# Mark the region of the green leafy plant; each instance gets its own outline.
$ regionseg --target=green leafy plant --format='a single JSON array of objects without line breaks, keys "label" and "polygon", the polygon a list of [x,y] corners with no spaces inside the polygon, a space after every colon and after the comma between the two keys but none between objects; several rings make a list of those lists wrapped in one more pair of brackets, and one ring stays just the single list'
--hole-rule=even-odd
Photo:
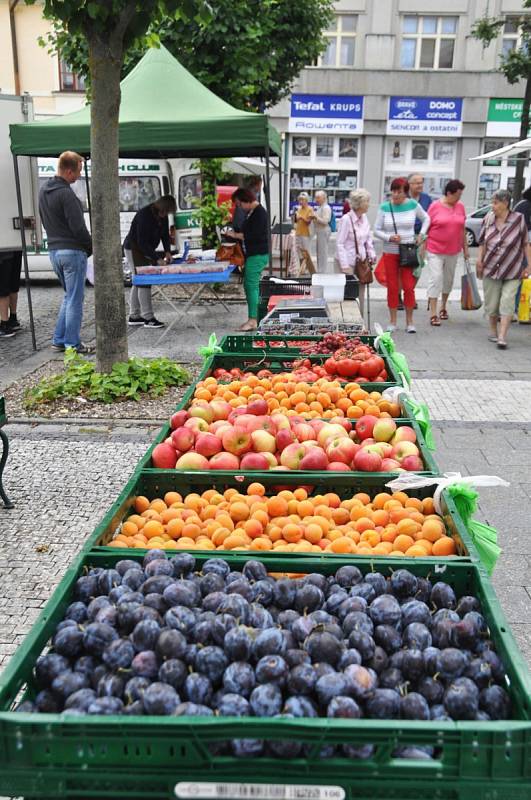
[{"label": "green leafy plant", "polygon": [[144,394],[155,398],[162,395],[172,386],[179,386],[189,383],[191,379],[190,373],[176,362],[164,357],[153,359],[135,357],[129,358],[127,362],[116,362],[109,373],[96,372],[94,364],[76,353],[74,349],[67,348],[64,359],[65,367],[64,373],[42,379],[36,386],[25,391],[24,404],[27,409],[33,409],[42,404],[51,402],[60,397],[68,398],[81,397],[94,402],[109,403],[131,400],[139,401]]},{"label": "green leafy plant", "polygon": [[203,159],[192,164],[192,168],[201,170],[201,194],[200,199],[196,204],[196,208],[193,214],[198,223],[202,228],[203,245],[205,249],[216,247],[218,243],[217,229],[230,222],[230,212],[231,204],[228,200],[218,205],[216,191],[216,186],[223,183],[226,176],[223,170],[224,159],[220,158]]}]

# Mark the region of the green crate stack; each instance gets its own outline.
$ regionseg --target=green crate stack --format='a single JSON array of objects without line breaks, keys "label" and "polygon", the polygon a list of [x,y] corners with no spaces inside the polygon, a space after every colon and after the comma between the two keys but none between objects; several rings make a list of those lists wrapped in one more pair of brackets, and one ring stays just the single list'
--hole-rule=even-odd
[{"label": "green crate stack", "polygon": [[[169,434],[169,426],[164,426],[119,496],[85,544],[83,551],[71,566],[34,626],[0,678],[0,787],[3,794],[37,798],[169,800],[179,782],[214,782],[219,784],[217,797],[233,797],[226,783],[289,784],[308,788],[307,794],[285,794],[278,788],[276,797],[328,800],[507,800],[531,800],[531,678],[508,627],[465,524],[448,492],[441,493],[445,522],[458,547],[458,556],[450,558],[374,558],[357,555],[252,553],[253,558],[263,561],[269,571],[330,574],[343,565],[355,564],[364,572],[377,570],[388,576],[399,565],[419,576],[436,577],[451,584],[458,594],[473,594],[479,598],[493,640],[507,670],[513,711],[512,720],[496,722],[433,722],[309,719],[102,717],[69,717],[15,713],[11,709],[22,696],[32,697],[36,691],[31,671],[72,599],[74,582],[90,566],[110,567],[123,557],[141,561],[145,551],[112,549],[106,545],[131,511],[135,495],[162,496],[171,489],[183,493],[235,486],[242,490],[251,482],[259,481],[272,490],[281,479],[283,486],[308,485],[320,492],[333,490],[343,498],[362,490],[372,496],[382,490],[393,474],[289,472],[280,475],[254,472],[241,474],[151,469],[151,449]],[[308,745],[305,757],[283,762],[269,757],[244,760],[213,753],[210,744],[242,737],[298,740]],[[223,340],[230,351],[208,360],[198,381],[219,366],[259,363],[251,335]],[[369,759],[355,762],[344,758],[321,759],[318,754],[326,743],[374,744],[374,753]],[[394,758],[393,750],[406,746],[435,746],[435,759],[428,761]],[[416,420],[401,419],[396,423],[414,426],[428,475],[440,473]],[[267,347],[266,357],[281,371],[292,355],[288,337],[285,352]],[[222,556],[237,570],[250,557],[248,552],[222,552]],[[199,568],[206,558],[219,556],[220,551],[194,552]],[[377,391],[400,382],[392,370],[393,381],[369,386]],[[409,492],[415,497],[433,496],[434,487]],[[190,387],[178,407],[185,407],[193,397],[195,384]],[[252,791],[257,800],[274,797]]]}]

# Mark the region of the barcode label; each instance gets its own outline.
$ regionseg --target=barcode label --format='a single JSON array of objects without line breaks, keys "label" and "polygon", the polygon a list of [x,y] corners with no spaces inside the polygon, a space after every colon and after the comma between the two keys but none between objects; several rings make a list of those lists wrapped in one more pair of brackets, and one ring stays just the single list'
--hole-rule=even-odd
[{"label": "barcode label", "polygon": [[184,800],[207,800],[211,798],[222,800],[345,800],[345,790],[339,786],[287,784],[229,783],[205,782],[178,782],[175,787],[175,796]]}]

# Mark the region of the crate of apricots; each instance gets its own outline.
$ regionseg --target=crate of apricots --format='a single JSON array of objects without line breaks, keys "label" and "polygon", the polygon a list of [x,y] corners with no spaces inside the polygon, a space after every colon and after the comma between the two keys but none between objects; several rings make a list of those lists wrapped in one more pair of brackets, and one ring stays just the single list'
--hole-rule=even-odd
[{"label": "crate of apricots", "polygon": [[414,497],[400,491],[392,493],[374,490],[372,495],[345,487],[340,493],[319,491],[316,487],[293,486],[275,491],[275,487],[253,482],[244,489],[234,487],[183,492],[169,491],[159,498],[137,495],[132,498],[132,513],[113,530],[109,528],[98,544],[118,548],[223,551],[255,551],[275,553],[312,554],[322,556],[345,555],[392,558],[469,557],[468,534],[451,498],[443,493],[445,517],[436,514],[432,496]]},{"label": "crate of apricots", "polygon": [[286,372],[271,374],[266,370],[257,374],[234,379],[227,384],[212,376],[206,378],[197,382],[192,399],[192,404],[220,401],[227,403],[233,408],[249,405],[256,401],[265,401],[264,413],[280,412],[289,416],[298,414],[308,418],[330,419],[337,416],[352,419],[358,419],[365,415],[399,418],[403,412],[400,404],[392,401],[379,391],[366,391],[357,381],[343,384],[339,381],[323,377],[313,382],[303,379],[300,373]]}]

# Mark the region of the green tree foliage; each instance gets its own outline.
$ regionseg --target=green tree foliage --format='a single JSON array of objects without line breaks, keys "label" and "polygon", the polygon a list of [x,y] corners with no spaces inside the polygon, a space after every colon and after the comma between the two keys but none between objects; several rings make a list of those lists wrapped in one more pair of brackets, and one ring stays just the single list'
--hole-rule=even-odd
[{"label": "green tree foliage", "polygon": [[[166,15],[181,20],[191,18],[207,20],[210,8],[206,0],[43,0],[43,12],[45,17],[56,22],[63,32],[63,41],[78,39],[84,40],[91,87],[91,145],[92,231],[95,273],[95,305],[97,348],[97,367],[99,372],[109,373],[116,362],[126,362],[128,354],[119,221],[118,132],[120,100],[120,81],[125,51],[146,35],[152,20]],[[36,0],[24,0],[30,6]]]},{"label": "green tree foliage", "polygon": [[[122,78],[138,62],[147,47],[160,42],[201,82],[232,105],[245,110],[262,110],[276,103],[289,93],[292,84],[302,69],[316,60],[327,46],[323,31],[333,18],[333,0],[306,0],[303,4],[289,0],[215,0],[208,24],[190,13],[185,21],[164,14],[154,18],[145,36],[131,43],[124,56]],[[83,36],[73,36],[57,23],[48,39],[48,44],[79,74],[89,79],[87,45]]]},{"label": "green tree foliage", "polygon": [[[531,14],[521,14],[519,21],[519,28],[521,35],[519,46],[508,53],[500,56],[499,70],[511,86],[525,80],[525,91],[523,101],[520,134],[520,140],[527,139],[530,122],[529,118],[531,103]],[[498,36],[506,21],[506,16],[491,17],[486,14],[472,26],[471,32],[473,37],[482,42],[484,48],[488,47]],[[526,153],[521,153],[518,158],[513,193],[514,200],[519,200],[524,187],[524,172],[527,162]],[[531,8],[531,0],[523,0],[523,9]],[[512,12],[511,19],[515,16]]]}]

